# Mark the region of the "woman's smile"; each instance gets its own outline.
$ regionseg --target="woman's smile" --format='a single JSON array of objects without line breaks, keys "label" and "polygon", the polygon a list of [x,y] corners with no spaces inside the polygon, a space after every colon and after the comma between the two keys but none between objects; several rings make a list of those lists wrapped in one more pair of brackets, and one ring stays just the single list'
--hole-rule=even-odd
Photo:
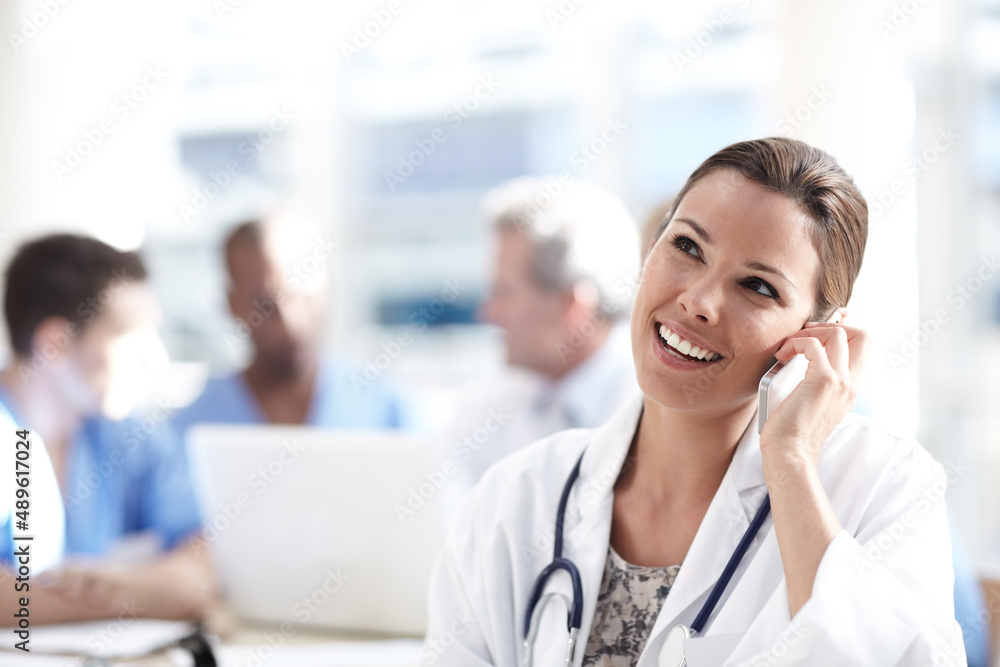
[{"label": "woman's smile", "polygon": [[654,322],[653,331],[657,356],[662,361],[669,366],[683,370],[699,370],[722,360],[722,355],[709,349],[703,342],[700,346],[699,341],[689,334],[682,332],[676,324],[669,325],[659,322]]}]

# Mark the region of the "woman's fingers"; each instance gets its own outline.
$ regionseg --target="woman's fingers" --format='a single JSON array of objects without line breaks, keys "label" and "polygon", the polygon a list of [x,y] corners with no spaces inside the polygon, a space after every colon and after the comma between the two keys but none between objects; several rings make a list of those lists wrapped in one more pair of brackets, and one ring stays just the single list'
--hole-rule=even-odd
[{"label": "woman's fingers", "polygon": [[[869,346],[869,338],[867,332],[858,328],[824,323],[806,324],[806,328],[795,333],[786,340],[775,356],[780,359],[787,359],[793,355],[789,353],[791,341],[811,338],[819,341],[826,353],[829,365],[835,372],[846,380],[849,378],[852,383],[858,383],[866,359]],[[801,353],[797,348],[794,353]]]},{"label": "woman's fingers", "polygon": [[788,339],[780,350],[782,356],[775,356],[780,359],[789,359],[797,354],[803,354],[807,360],[809,365],[806,376],[821,376],[833,380],[837,380],[837,372],[832,366],[822,343],[814,337],[798,337]]}]

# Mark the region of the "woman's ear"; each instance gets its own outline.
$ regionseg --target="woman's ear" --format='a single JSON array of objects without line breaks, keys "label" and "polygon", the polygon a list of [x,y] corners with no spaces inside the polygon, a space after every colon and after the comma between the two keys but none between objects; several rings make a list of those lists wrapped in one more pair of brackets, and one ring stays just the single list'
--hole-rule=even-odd
[{"label": "woman's ear", "polygon": [[846,316],[848,311],[846,307],[836,307],[827,319],[822,318],[822,314],[812,313],[806,323],[803,323],[803,327],[810,322],[833,324],[841,323]]}]

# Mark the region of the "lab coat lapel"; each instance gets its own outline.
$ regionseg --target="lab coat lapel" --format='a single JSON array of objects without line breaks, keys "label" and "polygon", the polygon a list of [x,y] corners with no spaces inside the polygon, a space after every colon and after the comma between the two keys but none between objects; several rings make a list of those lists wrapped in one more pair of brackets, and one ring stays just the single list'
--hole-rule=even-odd
[{"label": "lab coat lapel", "polygon": [[578,640],[580,645],[574,663],[580,665],[592,624],[607,556],[613,512],[613,489],[626,457],[642,410],[643,396],[639,393],[631,399],[604,425],[594,431],[581,464],[581,472],[570,498],[567,514],[564,554],[576,563],[581,575],[584,594],[583,620]]},{"label": "lab coat lapel", "polygon": [[[675,582],[662,607],[639,664],[652,664],[645,657],[648,652],[658,653],[666,631],[678,623],[691,624],[735,549],[764,496],[766,491],[755,414],[738,444],[729,468],[709,507]],[[580,665],[592,624],[607,556],[613,512],[613,489],[626,457],[642,410],[643,397],[641,392],[624,405],[609,422],[594,431],[585,451],[580,474],[570,497],[565,526],[564,555],[574,561],[580,571],[584,594],[583,620],[578,640],[580,645],[574,664]],[[767,523],[749,548],[751,554],[767,533]],[[561,640],[557,647],[566,650]],[[560,653],[554,646],[554,658]]]},{"label": "lab coat lapel", "polygon": [[[646,653],[658,654],[667,630],[680,623],[690,626],[699,612],[706,598],[718,580],[764,497],[766,489],[761,460],[755,414],[739,442],[731,463],[711,503],[682,564],[679,574],[662,607],[646,646]],[[767,533],[767,522],[751,545],[748,554],[752,554]],[[711,630],[711,620],[725,600],[724,595],[709,620],[707,632]],[[655,658],[647,663],[648,658],[640,661],[639,665],[656,664]],[[728,585],[730,590],[735,584],[735,580]]]}]

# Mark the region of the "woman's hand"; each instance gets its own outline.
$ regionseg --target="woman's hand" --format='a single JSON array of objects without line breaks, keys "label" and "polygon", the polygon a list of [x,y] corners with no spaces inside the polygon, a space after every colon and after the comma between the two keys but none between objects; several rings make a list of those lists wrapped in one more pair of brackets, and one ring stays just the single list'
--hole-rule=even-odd
[{"label": "woman's hand", "polygon": [[785,341],[774,356],[784,362],[801,352],[809,362],[805,377],[768,418],[760,437],[764,473],[772,504],[772,516],[786,579],[790,614],[793,618],[811,596],[815,576],[827,548],[841,527],[821,483],[817,468],[820,448],[835,427],[854,406],[858,384],[869,345],[868,335],[863,330],[832,323],[810,323]]},{"label": "woman's hand", "polygon": [[805,355],[808,365],[805,377],[768,418],[760,437],[762,455],[766,459],[791,463],[809,462],[815,468],[821,446],[836,426],[854,407],[862,369],[867,355],[870,341],[867,333],[860,329],[832,323],[807,323],[804,328],[788,338],[774,355],[777,360],[787,361],[800,352]]}]

